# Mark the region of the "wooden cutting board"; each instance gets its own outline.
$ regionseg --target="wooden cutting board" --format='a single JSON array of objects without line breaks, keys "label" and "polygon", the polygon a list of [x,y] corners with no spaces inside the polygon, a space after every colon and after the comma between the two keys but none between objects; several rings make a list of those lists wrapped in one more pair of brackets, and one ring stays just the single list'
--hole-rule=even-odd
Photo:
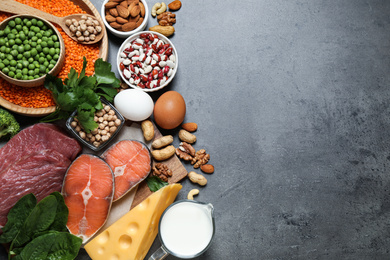
[{"label": "wooden cutting board", "polygon": [[[152,193],[146,183],[146,181],[142,181],[138,186],[134,188],[127,194],[119,200],[112,204],[109,216],[105,224],[96,235],[102,232],[133,208],[152,194]],[[146,144],[151,150],[151,144],[153,140],[162,136],[162,135],[154,124],[155,138],[149,142],[145,142],[140,124],[126,121],[121,131],[104,150],[94,154],[100,155],[113,144],[121,140],[128,139],[140,141]],[[187,176],[187,171],[178,157],[175,155],[162,163],[166,164],[172,171],[173,175],[169,179],[168,183],[177,183]],[[83,148],[83,153],[94,153],[93,151],[87,148]],[[157,163],[153,160],[153,164]]]}]

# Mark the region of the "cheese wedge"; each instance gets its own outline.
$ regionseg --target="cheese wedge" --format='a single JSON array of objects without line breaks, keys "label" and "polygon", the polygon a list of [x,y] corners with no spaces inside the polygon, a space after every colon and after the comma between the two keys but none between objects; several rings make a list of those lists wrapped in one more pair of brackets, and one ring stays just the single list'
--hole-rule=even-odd
[{"label": "cheese wedge", "polygon": [[175,199],[178,193],[182,187],[181,184],[171,184],[162,188],[151,195],[146,199],[101,233],[84,246],[86,251],[93,260],[105,260],[109,259],[124,260],[141,260],[145,257],[158,233],[158,226],[160,218],[163,212]]}]

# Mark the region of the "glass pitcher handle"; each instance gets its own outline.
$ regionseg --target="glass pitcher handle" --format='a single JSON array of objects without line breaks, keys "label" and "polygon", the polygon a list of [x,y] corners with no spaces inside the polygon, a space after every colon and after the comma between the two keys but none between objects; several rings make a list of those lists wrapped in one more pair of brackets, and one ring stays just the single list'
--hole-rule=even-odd
[{"label": "glass pitcher handle", "polygon": [[150,257],[149,260],[161,260],[168,256],[168,252],[162,247],[161,247],[153,253]]}]

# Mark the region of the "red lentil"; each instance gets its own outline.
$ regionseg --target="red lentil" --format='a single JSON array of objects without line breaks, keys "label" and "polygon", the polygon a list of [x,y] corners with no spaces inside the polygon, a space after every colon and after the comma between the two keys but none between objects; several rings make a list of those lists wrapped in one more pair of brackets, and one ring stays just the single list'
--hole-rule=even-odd
[{"label": "red lentil", "polygon": [[[66,35],[64,31],[59,26],[55,25],[58,30],[61,34],[64,40],[66,52],[65,55],[65,59],[63,67],[57,76],[62,79],[66,78],[72,66],[77,72],[80,72],[82,68],[83,56],[85,56],[88,62],[85,75],[90,76],[94,74],[94,64],[99,55],[99,48],[98,44],[88,45],[79,44]],[[54,99],[52,97],[51,92],[42,86],[29,88],[15,86],[0,78],[0,96],[10,102],[23,107],[38,108],[50,107],[55,105]],[[86,12],[69,0],[17,0],[17,1],[28,5],[59,17],[77,13],[86,13]],[[0,12],[0,22],[11,16],[9,13]]]}]

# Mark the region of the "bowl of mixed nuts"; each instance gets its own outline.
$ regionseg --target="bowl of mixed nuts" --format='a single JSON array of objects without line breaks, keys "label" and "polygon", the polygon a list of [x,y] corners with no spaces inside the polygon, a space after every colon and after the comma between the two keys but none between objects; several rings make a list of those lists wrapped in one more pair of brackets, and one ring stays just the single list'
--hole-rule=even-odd
[{"label": "bowl of mixed nuts", "polygon": [[132,88],[140,89],[146,92],[158,91],[168,85],[174,77],[178,68],[178,58],[176,49],[170,40],[165,36],[159,33],[152,31],[143,31],[132,35],[123,42],[119,49],[117,56],[117,64],[118,70],[123,81]]},{"label": "bowl of mixed nuts", "polygon": [[102,98],[103,109],[96,112],[95,113],[94,121],[98,123],[98,127],[89,133],[86,133],[82,127],[79,123],[77,119],[77,111],[73,112],[66,122],[66,127],[81,143],[89,148],[94,151],[98,151],[105,147],[120,131],[125,121],[124,117],[117,110],[111,103],[103,99]]},{"label": "bowl of mixed nuts", "polygon": [[144,30],[147,24],[148,20],[148,15],[149,11],[148,6],[145,0],[105,0],[102,5],[101,12],[102,19],[107,29],[114,35],[121,38],[126,38],[133,34],[138,32]]}]

